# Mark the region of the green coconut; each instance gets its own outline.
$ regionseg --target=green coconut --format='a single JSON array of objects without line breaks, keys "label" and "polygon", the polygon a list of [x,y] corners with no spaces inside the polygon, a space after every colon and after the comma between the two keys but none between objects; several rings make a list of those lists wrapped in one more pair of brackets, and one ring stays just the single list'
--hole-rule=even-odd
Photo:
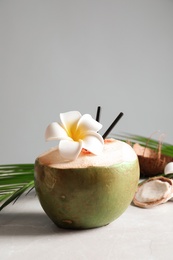
[{"label": "green coconut", "polygon": [[53,148],[38,157],[35,162],[35,187],[42,207],[46,213],[50,218],[58,227],[72,229],[84,229],[100,227],[109,224],[120,216],[127,208],[131,202],[138,187],[139,175],[139,165],[137,156],[131,146],[124,142],[111,139],[105,141],[103,152],[97,156],[83,150],[77,159],[73,161],[66,161],[60,156],[58,148]]}]

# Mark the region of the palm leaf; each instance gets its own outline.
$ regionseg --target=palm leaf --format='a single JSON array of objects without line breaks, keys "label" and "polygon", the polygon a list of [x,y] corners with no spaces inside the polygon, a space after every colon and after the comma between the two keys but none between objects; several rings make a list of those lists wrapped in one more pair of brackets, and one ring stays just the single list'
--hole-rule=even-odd
[{"label": "palm leaf", "polygon": [[[160,141],[154,139],[149,137],[143,137],[145,136],[130,134],[126,133],[124,134],[118,135],[114,135],[113,137],[123,141],[127,141],[131,143],[132,144],[137,143],[143,146],[150,148],[154,150],[157,150]],[[161,153],[164,155],[168,156],[173,157],[173,145],[166,142],[162,142],[161,145]]]},{"label": "palm leaf", "polygon": [[0,201],[1,205],[0,207],[0,211],[6,206],[10,203],[14,201],[14,202],[26,191],[30,189],[34,188],[34,164],[12,164],[8,165],[0,165]]}]

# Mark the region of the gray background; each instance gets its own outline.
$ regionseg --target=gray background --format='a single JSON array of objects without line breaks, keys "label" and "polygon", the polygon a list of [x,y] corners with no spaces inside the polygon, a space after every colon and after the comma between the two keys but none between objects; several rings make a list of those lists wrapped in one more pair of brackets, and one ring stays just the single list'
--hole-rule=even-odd
[{"label": "gray background", "polygon": [[[172,105],[173,81],[173,1],[169,0],[106,0],[66,0],[0,0],[0,163],[18,163],[33,162],[39,154],[57,144],[51,143],[46,143],[44,139],[44,131],[49,123],[59,119],[59,113],[71,110],[78,110],[82,113],[89,113],[95,117],[96,109],[99,104],[102,108],[101,121],[103,125],[102,134],[121,110],[124,112],[124,116],[111,134],[125,132],[149,136],[154,132],[159,130],[166,135],[164,141],[173,143]],[[158,138],[158,134],[153,136]]]}]

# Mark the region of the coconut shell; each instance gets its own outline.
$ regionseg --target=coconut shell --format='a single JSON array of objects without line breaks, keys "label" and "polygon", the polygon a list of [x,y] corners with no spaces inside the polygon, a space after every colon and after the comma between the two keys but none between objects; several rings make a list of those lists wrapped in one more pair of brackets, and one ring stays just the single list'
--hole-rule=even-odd
[{"label": "coconut shell", "polygon": [[172,162],[173,160],[173,158],[159,153],[159,152],[149,148],[145,147],[142,146],[137,143],[135,144],[134,144],[133,148],[135,151],[138,157],[140,168],[140,176],[141,178],[157,176],[158,175],[164,173],[164,169],[167,163]]},{"label": "coconut shell", "polygon": [[[133,204],[138,207],[145,208],[151,208],[158,205],[165,203],[173,197],[173,180],[162,176],[157,176],[148,179],[138,186],[138,188],[133,199]],[[160,189],[158,184],[157,189],[158,190],[151,190],[151,187],[146,186],[143,186],[147,183],[154,182],[157,181],[159,181],[163,183],[166,182],[168,185],[167,189],[164,191],[161,190],[161,186]],[[145,187],[145,192],[143,189],[142,193],[145,193],[145,200],[138,199],[142,196],[140,194],[141,188],[143,188]],[[149,197],[149,193],[152,194],[152,200],[147,200],[146,193]],[[153,194],[155,194],[155,198],[154,199]],[[159,191],[161,192],[159,195]],[[162,192],[162,196],[160,195]]]}]

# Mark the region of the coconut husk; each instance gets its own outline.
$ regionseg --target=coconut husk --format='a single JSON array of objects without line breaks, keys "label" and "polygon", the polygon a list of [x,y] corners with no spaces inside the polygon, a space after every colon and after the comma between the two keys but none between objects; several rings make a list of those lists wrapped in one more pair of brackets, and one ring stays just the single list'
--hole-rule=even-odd
[{"label": "coconut husk", "polygon": [[140,168],[140,177],[143,178],[148,177],[152,177],[164,173],[164,169],[167,163],[168,163],[173,161],[173,157],[167,156],[162,154],[161,151],[161,145],[160,143],[157,150],[154,150],[150,148],[144,147],[140,145],[137,143],[136,142],[133,146],[133,148],[138,156]]}]

